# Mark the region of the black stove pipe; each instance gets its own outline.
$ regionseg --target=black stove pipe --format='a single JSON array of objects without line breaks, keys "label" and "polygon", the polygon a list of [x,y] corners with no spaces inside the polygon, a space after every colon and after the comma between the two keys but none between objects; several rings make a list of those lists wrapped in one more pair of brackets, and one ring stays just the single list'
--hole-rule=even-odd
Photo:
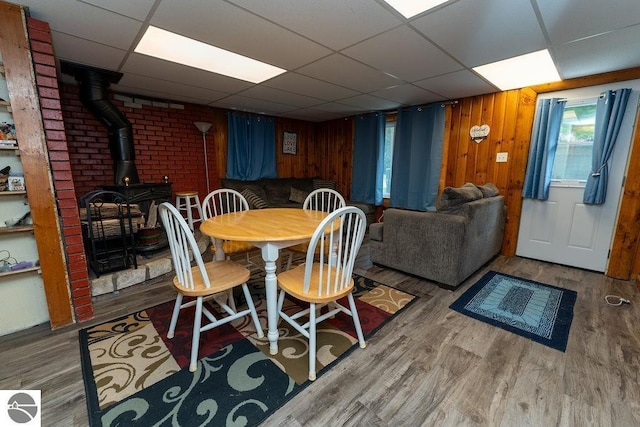
[{"label": "black stove pipe", "polygon": [[140,182],[135,162],[135,155],[132,126],[129,121],[108,98],[107,91],[111,82],[117,83],[123,74],[119,73],[65,62],[62,66],[62,72],[69,74],[73,74],[80,87],[80,98],[84,106],[90,110],[100,122],[107,127],[111,155],[114,162],[114,185],[123,185],[127,177],[129,184],[136,184]]}]

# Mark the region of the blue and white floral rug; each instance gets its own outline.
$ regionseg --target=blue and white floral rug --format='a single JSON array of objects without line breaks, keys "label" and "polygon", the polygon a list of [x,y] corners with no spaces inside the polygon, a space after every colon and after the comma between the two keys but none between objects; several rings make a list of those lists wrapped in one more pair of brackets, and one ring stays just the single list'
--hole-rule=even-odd
[{"label": "blue and white floral rug", "polygon": [[454,310],[471,317],[527,338],[534,341],[564,352],[566,348],[577,295],[575,291],[564,289],[493,271],[489,271],[449,307]]}]

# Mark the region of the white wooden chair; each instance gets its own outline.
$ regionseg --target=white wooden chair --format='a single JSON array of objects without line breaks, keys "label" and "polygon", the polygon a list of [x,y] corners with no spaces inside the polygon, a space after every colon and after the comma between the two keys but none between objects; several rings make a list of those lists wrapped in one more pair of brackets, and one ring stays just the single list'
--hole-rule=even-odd
[{"label": "white wooden chair", "polygon": [[[278,302],[278,315],[303,335],[309,339],[309,380],[316,380],[316,325],[326,319],[335,316],[339,311],[350,315],[353,319],[360,347],[366,346],[352,292],[354,285],[352,273],[356,258],[365,234],[366,218],[362,210],[355,207],[344,207],[333,212],[318,226],[309,244],[305,263],[290,270],[280,273],[277,278],[280,291]],[[284,300],[286,293],[309,304],[309,307],[289,316],[283,309]],[[337,300],[346,296],[349,303],[349,308],[340,305]],[[329,311],[319,316],[320,309],[328,305]],[[325,248],[331,248],[328,256]]]},{"label": "white wooden chair", "polygon": [[[215,216],[233,212],[237,212],[249,210],[249,205],[247,201],[241,193],[232,189],[218,189],[208,194],[202,202],[202,208],[203,216],[205,220]],[[256,248],[249,243],[238,241],[223,241],[222,248],[228,259],[230,259],[230,255],[240,253],[245,253],[247,261],[249,263],[249,252]],[[212,250],[215,251],[217,250],[215,239],[212,239]]]},{"label": "white wooden chair", "polygon": [[[230,260],[218,261],[204,263],[201,256],[194,236],[185,220],[176,208],[166,201],[159,206],[159,213],[168,238],[174,267],[176,274],[173,280],[174,286],[178,293],[175,303],[167,337],[173,338],[180,310],[195,305],[195,315],[192,336],[192,345],[189,371],[196,372],[200,333],[229,322],[240,317],[250,314],[256,329],[258,337],[264,337],[254,304],[246,283],[250,276],[249,270],[243,266]],[[242,287],[248,308],[240,311],[230,307],[226,302],[228,292],[238,285]],[[204,300],[214,299],[228,316],[218,318],[203,305]],[[183,304],[183,296],[194,297],[196,299]],[[202,314],[207,317],[210,322],[202,327]],[[191,267],[191,258],[195,260],[195,266]]]},{"label": "white wooden chair", "polygon": [[[335,190],[326,188],[320,188],[310,193],[306,198],[303,204],[303,209],[310,210],[314,210],[328,212],[332,212],[338,209],[346,206],[346,202],[340,193]],[[303,243],[288,248],[289,254],[288,260],[286,266],[286,270],[290,269],[292,264],[294,253],[299,253],[306,254],[308,246],[308,243]]]}]

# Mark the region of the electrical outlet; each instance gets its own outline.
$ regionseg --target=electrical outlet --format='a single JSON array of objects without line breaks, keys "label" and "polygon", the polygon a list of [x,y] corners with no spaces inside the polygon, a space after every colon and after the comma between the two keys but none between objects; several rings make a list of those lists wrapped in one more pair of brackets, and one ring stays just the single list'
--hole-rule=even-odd
[{"label": "electrical outlet", "polygon": [[496,162],[503,163],[503,162],[507,162],[508,156],[508,152],[498,152],[496,158]]}]

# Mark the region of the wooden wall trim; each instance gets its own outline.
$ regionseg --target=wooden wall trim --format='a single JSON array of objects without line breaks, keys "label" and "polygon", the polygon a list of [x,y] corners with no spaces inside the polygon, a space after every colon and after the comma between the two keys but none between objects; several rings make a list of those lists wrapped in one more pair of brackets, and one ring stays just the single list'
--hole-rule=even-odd
[{"label": "wooden wall trim", "polygon": [[19,146],[36,240],[51,324],[53,328],[68,324],[74,321],[70,296],[66,265],[60,239],[61,235],[51,177],[45,135],[43,127],[38,95],[35,89],[35,77],[29,46],[26,35],[25,19],[21,7],[0,1],[0,21],[2,25],[0,41],[2,45],[3,59],[14,119],[19,139]]},{"label": "wooden wall trim", "polygon": [[534,86],[528,88],[538,93],[544,93],[599,85],[624,81],[640,79],[640,67],[621,70],[576,78]]},{"label": "wooden wall trim", "polygon": [[638,244],[640,233],[640,131],[638,124],[640,117],[640,109],[636,117],[635,124],[627,170],[618,217],[614,233],[606,276],[627,280],[640,273],[640,248]]},{"label": "wooden wall trim", "polygon": [[535,112],[537,94],[531,89],[525,88],[519,91],[517,118],[516,119],[515,139],[509,155],[511,157],[508,176],[507,201],[507,222],[505,228],[505,235],[503,241],[502,254],[508,256],[515,256],[522,208],[522,194],[530,144],[531,133]]}]

